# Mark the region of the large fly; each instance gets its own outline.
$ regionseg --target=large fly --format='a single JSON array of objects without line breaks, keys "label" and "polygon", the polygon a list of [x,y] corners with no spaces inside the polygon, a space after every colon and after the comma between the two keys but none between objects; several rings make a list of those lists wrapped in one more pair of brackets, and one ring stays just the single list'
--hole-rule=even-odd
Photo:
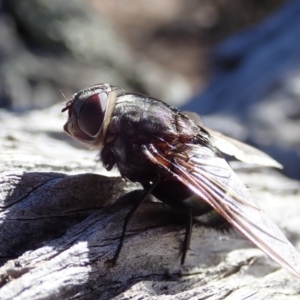
[{"label": "large fly", "polygon": [[280,168],[282,166],[266,154],[252,147],[207,128],[202,125],[198,115],[191,113],[183,113],[161,101],[153,98],[132,93],[126,93],[120,88],[106,84],[99,84],[80,91],[74,95],[63,110],[68,112],[68,119],[63,128],[68,134],[91,148],[100,149],[100,157],[105,168],[110,171],[115,165],[123,177],[133,182],[140,182],[144,189],[143,195],[126,216],[120,241],[112,261],[115,265],[121,250],[129,220],[134,212],[150,193],[163,202],[179,210],[186,215],[186,231],[183,243],[181,261],[183,265],[189,245],[194,218],[203,225],[222,230],[232,225],[279,264],[300,277],[300,262],[298,253],[281,231],[253,201],[248,190],[231,168],[222,154],[229,154],[244,162]]}]

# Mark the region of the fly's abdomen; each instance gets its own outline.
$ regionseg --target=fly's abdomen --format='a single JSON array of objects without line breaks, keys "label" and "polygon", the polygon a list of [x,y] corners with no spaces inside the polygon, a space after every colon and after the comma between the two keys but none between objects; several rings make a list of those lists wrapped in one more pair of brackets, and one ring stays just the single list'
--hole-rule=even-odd
[{"label": "fly's abdomen", "polygon": [[153,191],[152,193],[155,197],[161,201],[182,212],[186,212],[187,216],[191,210],[194,219],[199,223],[204,226],[214,228],[218,230],[223,231],[229,228],[228,222],[200,197],[194,193],[187,187],[178,181],[168,180],[160,183],[158,185]]}]

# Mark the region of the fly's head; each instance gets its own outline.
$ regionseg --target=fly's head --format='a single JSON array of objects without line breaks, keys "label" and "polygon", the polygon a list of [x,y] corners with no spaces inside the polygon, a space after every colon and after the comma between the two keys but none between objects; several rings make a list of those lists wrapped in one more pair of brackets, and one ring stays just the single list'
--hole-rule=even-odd
[{"label": "fly's head", "polygon": [[107,127],[110,120],[110,116],[117,96],[115,92],[120,88],[107,84],[98,84],[91,87],[84,89],[73,95],[61,112],[68,111],[68,120],[64,126],[64,130],[67,134],[83,143],[90,148],[101,148]]}]

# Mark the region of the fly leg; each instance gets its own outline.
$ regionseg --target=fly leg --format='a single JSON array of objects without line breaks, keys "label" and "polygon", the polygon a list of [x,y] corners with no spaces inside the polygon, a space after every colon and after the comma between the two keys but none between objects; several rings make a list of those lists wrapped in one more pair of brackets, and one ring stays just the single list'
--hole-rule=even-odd
[{"label": "fly leg", "polygon": [[181,260],[181,264],[183,265],[185,260],[186,254],[189,249],[191,237],[192,232],[193,220],[192,209],[189,208],[187,211],[188,216],[186,226],[185,234],[184,239],[182,244],[182,248],[181,253],[182,251]]},{"label": "fly leg", "polygon": [[157,179],[156,181],[151,184],[148,188],[144,190],[144,192],[142,196],[135,204],[131,209],[126,216],[124,220],[123,228],[119,243],[114,255],[114,257],[110,260],[107,261],[112,264],[113,267],[116,263],[122,248],[128,224],[130,219],[134,213],[138,208],[151,193],[155,187],[156,187],[159,182],[160,179]]}]

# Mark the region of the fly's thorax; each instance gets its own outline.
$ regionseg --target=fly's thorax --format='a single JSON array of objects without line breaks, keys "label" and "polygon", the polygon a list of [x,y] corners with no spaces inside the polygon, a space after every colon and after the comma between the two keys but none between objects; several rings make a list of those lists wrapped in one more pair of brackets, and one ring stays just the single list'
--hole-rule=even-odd
[{"label": "fly's thorax", "polygon": [[177,135],[177,131],[174,112],[169,105],[157,99],[134,94],[124,94],[117,99],[113,115],[112,129],[125,135],[138,138],[141,143],[147,144],[151,143],[153,138],[155,137],[157,142],[159,139],[167,141],[172,140]]}]

